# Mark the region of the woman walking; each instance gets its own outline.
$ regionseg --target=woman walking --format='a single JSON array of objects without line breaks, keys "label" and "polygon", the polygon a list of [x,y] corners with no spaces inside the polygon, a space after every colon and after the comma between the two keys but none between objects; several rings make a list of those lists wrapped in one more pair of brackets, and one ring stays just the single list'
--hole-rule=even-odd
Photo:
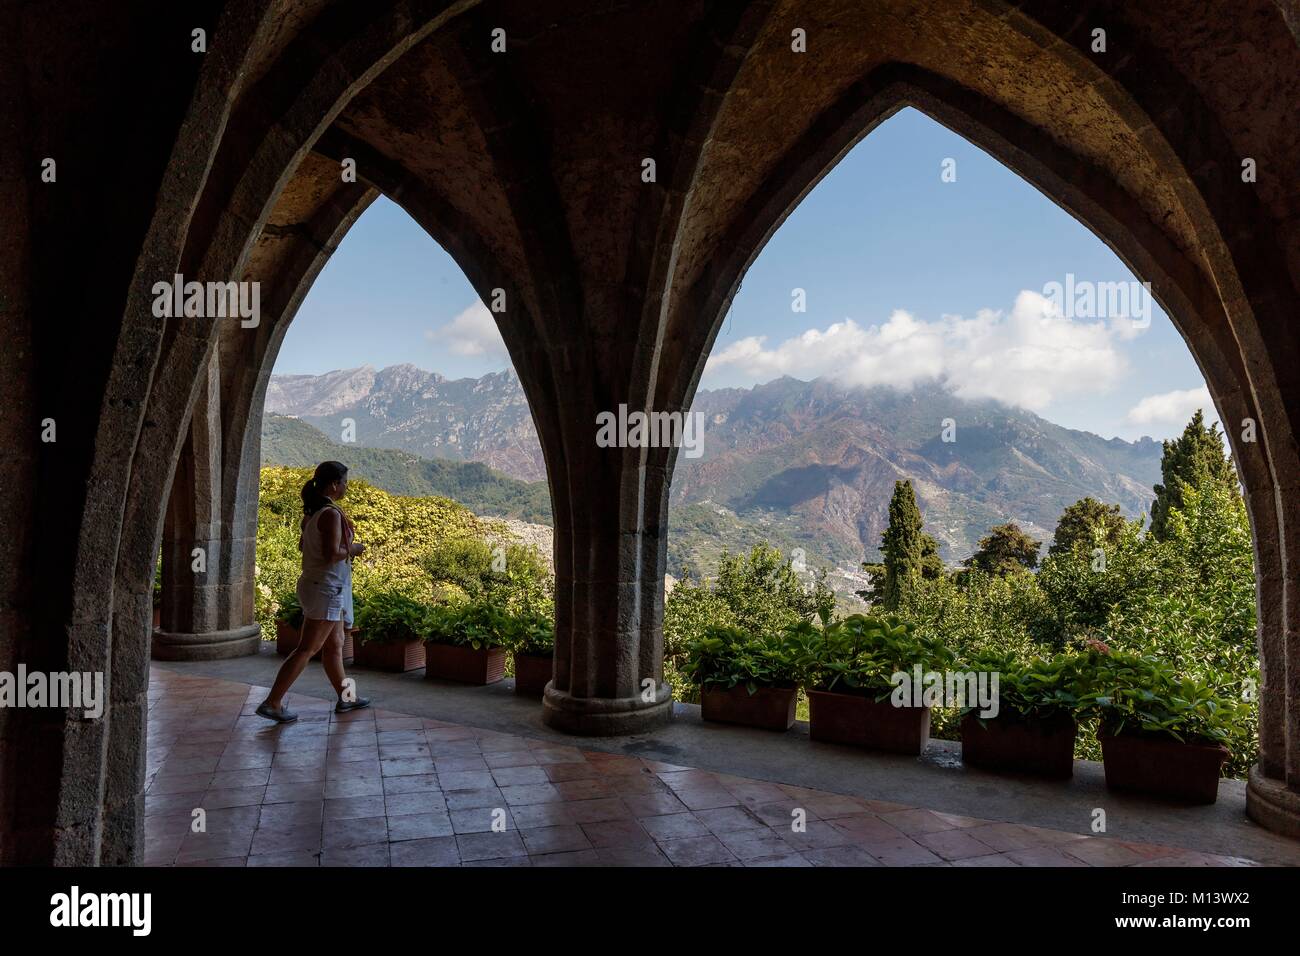
[{"label": "woman walking", "polygon": [[369,699],[344,700],[345,675],[342,656],[346,631],[353,623],[351,559],[365,551],[365,545],[355,542],[354,526],[335,502],[345,496],[348,483],[346,466],[333,460],[321,463],[301,491],[304,513],[299,544],[302,555],[302,571],[297,586],[297,595],[303,611],[303,629],[298,648],[283,662],[268,698],[255,710],[258,715],[282,723],[299,719],[284,707],[282,699],[313,657],[322,648],[323,667],[339,698],[334,711],[340,713],[369,706]]}]

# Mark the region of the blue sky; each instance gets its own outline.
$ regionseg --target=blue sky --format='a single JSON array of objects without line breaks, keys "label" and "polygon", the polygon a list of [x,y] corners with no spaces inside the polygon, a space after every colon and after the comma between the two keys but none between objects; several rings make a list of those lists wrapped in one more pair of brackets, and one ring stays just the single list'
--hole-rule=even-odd
[{"label": "blue sky", "polygon": [[[786,374],[805,379],[827,374],[851,384],[907,384],[937,375],[968,397],[994,397],[1032,409],[1051,421],[1110,437],[1171,436],[1199,405],[1213,416],[1199,371],[1179,333],[1156,304],[1150,303],[1148,324],[1079,302],[1050,301],[1048,284],[1136,282],[1136,278],[1097,237],[1005,166],[914,109],[898,113],[850,152],[795,209],[752,265],[718,336],[702,387],[749,385]],[[318,373],[340,368],[408,362],[454,377],[475,376],[507,367],[508,358],[488,314],[456,264],[401,209],[381,198],[357,221],[311,289],[286,337],[275,372]],[[804,289],[806,311],[794,312],[795,289]],[[954,160],[955,181],[943,181],[944,161]],[[1143,316],[1139,297],[1129,314]]]}]

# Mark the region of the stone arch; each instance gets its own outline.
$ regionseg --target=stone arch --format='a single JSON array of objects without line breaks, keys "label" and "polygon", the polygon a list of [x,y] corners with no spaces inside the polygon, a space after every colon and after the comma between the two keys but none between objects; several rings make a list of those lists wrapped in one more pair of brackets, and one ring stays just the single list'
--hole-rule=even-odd
[{"label": "stone arch", "polygon": [[[489,62],[479,34],[489,22],[473,0],[399,0],[367,5],[231,0],[209,6],[210,50],[201,62],[177,54],[167,38],[188,27],[189,11],[165,10],[136,38],[115,9],[50,31],[59,50],[87,51],[100,25],[117,65],[102,91],[30,84],[17,57],[0,57],[5,96],[13,85],[25,146],[52,139],[90,166],[101,141],[37,114],[87,116],[100,135],[132,133],[140,160],[122,165],[121,198],[103,200],[103,184],[34,193],[21,151],[0,143],[0,166],[23,191],[15,261],[34,268],[0,267],[34,351],[15,389],[25,414],[62,401],[60,388],[93,407],[58,449],[32,449],[22,420],[18,472],[40,486],[19,542],[30,576],[0,583],[20,611],[4,633],[24,661],[110,674],[108,715],[101,722],[2,714],[4,862],[125,863],[134,860],[141,816],[150,575],[162,532],[164,496],[202,394],[239,397],[223,421],[222,452],[248,463],[265,359],[201,322],[162,322],[151,315],[148,288],[157,277],[241,278],[264,267],[285,282],[275,308],[291,316],[296,293],[367,194],[332,189],[304,199],[315,145],[325,154],[346,135],[393,162],[391,190],[429,220],[464,213],[457,235],[478,235],[465,259],[489,259],[525,305],[502,328],[533,405],[556,501],[557,569],[571,583],[547,720],[584,733],[647,728],[666,715],[665,687],[647,707],[634,694],[642,674],[660,677],[663,528],[674,449],[592,451],[589,412],[622,402],[663,411],[688,405],[716,325],[749,261],[781,217],[855,135],[911,100],[1042,187],[1107,240],[1153,286],[1201,363],[1224,418],[1258,417],[1263,442],[1237,450],[1255,523],[1264,669],[1263,767],[1252,783],[1253,814],[1276,829],[1300,829],[1300,458],[1300,370],[1291,312],[1300,275],[1295,186],[1276,172],[1300,150],[1300,132],[1267,106],[1300,98],[1295,15],[1282,2],[1245,0],[1228,10],[1188,0],[1149,5],[958,0],[701,3],[667,19],[638,4],[542,11],[523,0],[488,1],[509,27],[517,59]],[[87,314],[122,316],[118,326],[87,326],[87,348],[66,359],[33,318],[61,296],[59,269],[37,260],[61,252],[59,226],[87,195],[106,225],[76,304]],[[460,77],[455,129],[480,133],[481,156],[456,139],[455,189],[430,193],[443,143],[419,109],[421,84],[453,70]],[[219,495],[230,527],[246,528],[245,471],[224,474]],[[139,89],[160,81],[144,64],[159,62],[170,83],[149,129],[133,111]],[[660,152],[667,175],[649,191],[627,174],[629,155]],[[1266,172],[1255,192],[1234,182],[1242,152],[1257,158]],[[787,60],[791,26],[806,25],[815,59]],[[1107,27],[1117,54],[1094,59],[1087,48],[1095,25]],[[26,804],[15,793],[21,766]]]},{"label": "stone arch", "polygon": [[[57,752],[42,759],[58,797],[48,805],[58,808],[52,824],[32,826],[32,849],[19,852],[67,863],[127,863],[136,858],[141,823],[150,600],[147,587],[161,535],[164,500],[217,338],[214,324],[163,321],[152,316],[149,288],[159,276],[242,277],[255,240],[291,175],[314,141],[355,93],[420,40],[474,4],[431,0],[400,0],[376,15],[354,8],[338,8],[318,18],[284,47],[278,47],[273,11],[258,3],[231,4],[212,31],[211,50],[170,154],[156,211],[127,291],[121,337],[117,342],[89,481],[102,492],[88,503],[77,548],[79,554],[112,553],[111,587],[98,586],[104,563],[82,558],[69,582],[71,595],[97,595],[101,603],[80,606],[78,618],[113,624],[85,625],[70,633],[68,667],[107,672],[108,717],[89,729],[70,722]],[[90,788],[81,784],[86,766],[108,767]]]},{"label": "stone arch", "polygon": [[[1298,579],[1292,558],[1298,514],[1290,488],[1300,473],[1291,408],[1258,396],[1296,395],[1290,381],[1298,364],[1280,304],[1293,294],[1279,236],[1259,227],[1267,218],[1253,196],[1224,186],[1237,164],[1214,160],[1205,145],[1231,156],[1226,137],[1216,126],[1211,112],[1157,55],[1147,52],[1143,62],[1166,82],[1142,88],[1148,96],[1139,104],[1119,82],[1106,92],[1115,120],[1138,128],[1150,154],[1141,158],[1172,182],[1200,247],[1186,249],[1162,230],[1105,169],[1070,150],[1059,138],[955,79],[911,63],[885,63],[849,86],[774,163],[769,174],[725,227],[725,233],[675,303],[664,399],[673,409],[689,405],[713,341],[745,271],[788,214],[849,149],[900,108],[913,106],[998,158],[1103,239],[1135,273],[1151,281],[1154,295],[1173,319],[1203,373],[1224,422],[1245,492],[1255,542],[1259,649],[1263,679],[1261,707],[1261,765],[1251,777],[1251,814],[1267,825],[1295,830],[1300,695],[1296,670]],[[1074,48],[1053,37],[1040,41],[1082,74],[1099,72]],[[1246,443],[1233,425],[1249,418],[1260,423],[1261,440]],[[1202,110],[1194,123],[1177,110]]]}]

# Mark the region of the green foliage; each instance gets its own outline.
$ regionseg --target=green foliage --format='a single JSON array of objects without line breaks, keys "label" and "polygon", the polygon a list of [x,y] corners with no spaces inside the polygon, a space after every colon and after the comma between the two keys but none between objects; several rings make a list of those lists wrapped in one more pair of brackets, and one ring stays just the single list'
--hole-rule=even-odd
[{"label": "green foliage", "polygon": [[277,599],[277,607],[274,618],[277,623],[284,623],[295,629],[301,629],[303,622],[303,610],[295,590],[282,593]]},{"label": "green foliage", "polygon": [[882,536],[881,548],[883,559],[884,573],[879,594],[879,603],[887,610],[896,610],[899,604],[901,593],[908,583],[922,576],[925,548],[922,520],[910,481],[897,481],[889,507],[889,523]]},{"label": "green foliage", "polygon": [[[999,718],[1039,720],[1075,713],[1092,680],[1087,656],[1076,654],[1062,654],[1044,658],[1035,656],[1025,659],[1014,654],[988,651],[962,662],[963,670],[998,674]],[[972,705],[962,708],[959,716],[975,711],[982,725],[986,721],[978,716],[978,706]]]},{"label": "green foliage", "polygon": [[1236,488],[1235,470],[1230,459],[1225,455],[1222,437],[1216,424],[1206,428],[1202,411],[1198,409],[1178,439],[1163,442],[1164,453],[1161,464],[1162,483],[1154,486],[1156,497],[1152,505],[1151,531],[1157,540],[1165,539],[1170,512],[1184,509],[1185,488],[1199,488],[1214,482]]},{"label": "green foliage", "polygon": [[395,591],[384,591],[370,595],[362,608],[357,611],[356,624],[359,629],[357,639],[364,643],[385,643],[425,638],[427,631],[427,620],[432,608],[427,604]]},{"label": "green foliage", "polygon": [[[1233,755],[1224,772],[1241,778],[1258,758],[1258,670],[1253,552],[1246,510],[1218,435],[1196,416],[1181,439],[1167,444],[1166,470],[1175,493],[1165,494],[1163,534],[1143,533],[1142,521],[1123,521],[1114,507],[1084,499],[1067,508],[1059,521],[1053,547],[1035,574],[1020,570],[1005,577],[974,570],[960,572],[960,585],[949,579],[911,581],[900,595],[898,613],[924,635],[944,643],[963,661],[978,661],[991,653],[1033,668],[1035,659],[1059,660],[1050,654],[1103,639],[1116,654],[1158,659],[1168,670],[1159,687],[1146,689],[1158,704],[1146,703],[1153,728],[1171,727],[1179,734],[1206,734],[1225,742]],[[932,712],[932,736],[956,738],[958,714],[945,708]],[[1080,733],[1076,745],[1077,758],[1101,759],[1093,734]],[[1126,690],[1105,713],[1141,704]],[[1001,696],[1019,693],[1003,671]],[[1094,706],[1081,713],[1084,719],[1097,721],[1102,711]],[[1088,674],[1080,670],[1078,688],[1090,687]],[[1145,671],[1142,680],[1157,679]]]},{"label": "green foliage", "polygon": [[766,544],[755,545],[748,554],[732,555],[724,551],[713,583],[696,584],[689,579],[676,583],[665,604],[664,622],[666,669],[669,664],[683,682],[673,685],[684,692],[680,699],[688,700],[694,695],[684,671],[686,653],[690,643],[704,636],[710,626],[735,627],[754,634],[775,633],[791,624],[819,617],[829,619],[834,609],[834,594],[824,582],[824,574],[814,574],[810,583],[805,583],[780,551]]},{"label": "green foliage", "polygon": [[910,675],[918,664],[923,671],[946,669],[954,660],[950,650],[939,641],[919,634],[912,625],[894,616],[871,616],[855,614],[825,626],[819,631],[807,624],[792,629],[792,639],[804,641],[806,649],[800,666],[805,687],[871,696],[879,700],[890,695],[895,686],[890,677],[899,671]]},{"label": "green foliage", "polygon": [[435,607],[429,610],[425,619],[424,637],[431,643],[467,646],[477,650],[489,647],[505,647],[510,645],[511,621],[510,616],[498,607],[486,602],[472,602],[465,604],[448,604]]},{"label": "green foliage", "polygon": [[531,611],[511,612],[489,601],[475,601],[466,603],[450,603],[428,608],[423,619],[422,635],[428,642],[478,648],[507,647],[521,654],[541,655],[552,653],[554,645],[554,625],[551,616]]},{"label": "green foliage", "polygon": [[1242,702],[1221,695],[1208,683],[1177,674],[1169,663],[1157,657],[1120,652],[1093,656],[1095,687],[1081,699],[1083,707],[1096,713],[1103,731],[1112,735],[1135,734],[1172,738],[1181,742],[1223,744],[1231,749],[1241,721],[1246,715]]},{"label": "green foliage", "polygon": [[1091,556],[1095,549],[1111,550],[1119,546],[1127,531],[1128,523],[1123,517],[1117,504],[1108,505],[1086,496],[1066,508],[1058,522],[1048,556],[1057,556],[1067,554],[1085,554]]},{"label": "green foliage", "polygon": [[794,687],[799,678],[801,661],[804,654],[804,644],[797,639],[797,630],[790,629],[774,634],[756,634],[737,627],[710,626],[704,635],[691,642],[687,649],[684,674],[699,687],[712,685],[730,689],[742,683],[752,695],[760,687]]},{"label": "green foliage", "polygon": [[[428,554],[450,540],[481,539],[502,533],[498,523],[479,518],[458,503],[442,498],[411,498],[392,495],[359,479],[352,479],[345,499],[339,503],[356,525],[357,539],[367,545],[366,553],[352,561],[353,589],[358,608],[372,594],[396,592],[428,604],[440,597],[424,565]],[[298,545],[302,512],[300,492],[312,469],[267,467],[261,470],[257,544],[255,611],[267,639],[274,636],[277,596],[293,592],[302,567]]]},{"label": "green foliage", "polygon": [[1122,602],[1147,596],[1155,584],[1153,541],[1141,535],[1141,521],[1127,522],[1111,535],[1111,543],[1086,550],[1082,547],[1060,550],[1045,557],[1036,579],[1047,601],[1048,612],[1034,622],[1034,635],[1041,641],[1060,647],[1074,639],[1106,628],[1114,608]]},{"label": "green foliage", "polygon": [[663,621],[666,664],[671,663],[679,667],[684,665],[688,647],[692,642],[703,637],[711,627],[736,627],[736,617],[727,601],[708,586],[694,584],[687,580],[676,584],[666,599]]},{"label": "green foliage", "polygon": [[899,615],[913,623],[919,633],[942,643],[963,659],[992,651],[1011,652],[1027,658],[1042,651],[1034,633],[1036,623],[1050,614],[1048,602],[1032,573],[999,577],[976,571],[964,572],[962,587],[951,577],[915,583],[903,593]]},{"label": "green foliage", "polygon": [[550,656],[554,654],[555,632],[553,615],[530,610],[522,610],[511,615],[512,620],[510,632],[508,636],[508,645],[516,654],[532,656]]},{"label": "green foliage", "polygon": [[1013,522],[992,527],[988,535],[981,540],[975,553],[963,563],[966,568],[998,576],[1004,576],[1036,568],[1038,561],[1038,552],[1042,544],[1028,536]]},{"label": "green foliage", "polygon": [[462,595],[473,601],[490,601],[510,610],[534,609],[549,613],[553,608],[553,580],[544,561],[534,548],[519,544],[504,545],[477,538],[450,538],[433,544],[422,558],[422,565],[440,594]]}]

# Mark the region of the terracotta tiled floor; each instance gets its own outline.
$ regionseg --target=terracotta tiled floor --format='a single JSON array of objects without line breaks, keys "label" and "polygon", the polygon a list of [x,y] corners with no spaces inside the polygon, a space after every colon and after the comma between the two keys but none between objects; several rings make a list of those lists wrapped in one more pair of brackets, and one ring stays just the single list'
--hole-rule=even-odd
[{"label": "terracotta tiled floor", "polygon": [[[152,674],[146,802],[146,863],[150,865],[391,866],[569,865],[700,866],[1146,866],[1250,865],[1247,860],[978,819],[598,752],[375,709],[336,716],[329,702],[290,695],[289,705],[301,715],[297,724],[274,725],[253,714],[266,688],[154,669]],[[206,811],[206,833],[191,832],[196,808]],[[804,810],[804,832],[793,828],[795,810]]]}]

